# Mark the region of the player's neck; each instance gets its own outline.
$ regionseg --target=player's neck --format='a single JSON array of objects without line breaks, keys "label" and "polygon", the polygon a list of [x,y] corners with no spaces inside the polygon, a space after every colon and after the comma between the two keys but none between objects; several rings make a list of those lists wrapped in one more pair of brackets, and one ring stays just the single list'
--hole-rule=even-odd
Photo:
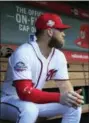
[{"label": "player's neck", "polygon": [[49,49],[48,44],[47,45],[45,41],[41,41],[39,42],[38,43],[39,47],[41,52],[45,58],[49,58],[48,57],[51,52],[52,48],[50,48]]}]

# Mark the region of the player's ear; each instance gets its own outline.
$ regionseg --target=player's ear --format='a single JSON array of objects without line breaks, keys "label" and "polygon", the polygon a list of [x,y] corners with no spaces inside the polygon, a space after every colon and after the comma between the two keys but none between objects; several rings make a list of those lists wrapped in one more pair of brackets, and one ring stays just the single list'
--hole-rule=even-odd
[{"label": "player's ear", "polygon": [[52,37],[53,35],[53,29],[52,28],[48,28],[47,30],[48,36]]}]

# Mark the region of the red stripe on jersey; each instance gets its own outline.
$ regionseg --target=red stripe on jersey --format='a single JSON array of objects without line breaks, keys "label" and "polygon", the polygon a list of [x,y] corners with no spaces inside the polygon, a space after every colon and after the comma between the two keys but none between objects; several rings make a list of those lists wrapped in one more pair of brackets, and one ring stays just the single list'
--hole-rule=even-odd
[{"label": "red stripe on jersey", "polygon": [[60,100],[60,93],[52,92],[48,92],[42,91],[38,89],[34,88],[34,85],[31,80],[17,80],[13,82],[16,84],[14,84],[16,88],[17,93],[20,99],[26,101],[32,101],[32,102],[41,104],[46,103],[55,102],[59,102]]}]

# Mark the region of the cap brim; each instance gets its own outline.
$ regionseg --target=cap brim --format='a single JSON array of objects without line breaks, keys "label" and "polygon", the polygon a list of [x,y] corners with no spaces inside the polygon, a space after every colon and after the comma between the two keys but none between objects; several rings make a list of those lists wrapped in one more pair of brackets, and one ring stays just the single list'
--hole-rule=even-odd
[{"label": "cap brim", "polygon": [[64,24],[61,25],[57,28],[61,29],[65,29],[63,30],[71,28],[71,26]]},{"label": "cap brim", "polygon": [[77,38],[74,42],[76,43],[82,40],[79,39],[81,38]]},{"label": "cap brim", "polygon": [[[82,48],[89,48],[88,42],[85,40],[84,41],[78,38],[79,39],[77,39],[74,41],[76,45]],[[81,44],[78,43],[82,42],[81,43]]]}]

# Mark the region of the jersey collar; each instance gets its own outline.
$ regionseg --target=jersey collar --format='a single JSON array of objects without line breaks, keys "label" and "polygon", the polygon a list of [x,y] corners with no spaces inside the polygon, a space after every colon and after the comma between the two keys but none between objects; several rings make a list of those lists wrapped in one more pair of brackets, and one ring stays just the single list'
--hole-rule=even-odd
[{"label": "jersey collar", "polygon": [[48,61],[49,61],[50,57],[53,55],[54,49],[53,47],[51,51],[51,52],[48,57],[49,58],[45,58],[42,54],[39,47],[37,42],[36,41],[37,39],[35,35],[30,35],[30,39],[29,42],[32,46],[37,56],[43,61],[43,60]]}]

